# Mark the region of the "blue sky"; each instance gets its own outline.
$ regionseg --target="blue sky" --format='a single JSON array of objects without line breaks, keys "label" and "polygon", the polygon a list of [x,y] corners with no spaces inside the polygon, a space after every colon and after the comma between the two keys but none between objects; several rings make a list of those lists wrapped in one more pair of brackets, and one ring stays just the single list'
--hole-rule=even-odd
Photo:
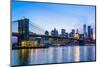
[{"label": "blue sky", "polygon": [[[33,25],[34,23],[42,28],[42,29],[47,30],[50,32],[52,29],[57,28],[60,34],[62,28],[66,29],[66,32],[70,32],[72,28],[73,29],[77,29],[77,27],[82,34],[83,30],[83,24],[91,25],[94,30],[95,33],[95,6],[85,6],[66,4],[67,5],[61,4],[52,4],[44,3],[28,2],[13,2],[12,5],[12,21],[17,20],[23,18],[23,16],[30,19],[32,21]],[[12,31],[17,31],[17,27],[16,23],[12,23]],[[44,32],[40,32],[34,31],[38,33],[42,33]],[[31,29],[31,28],[30,26],[31,31],[35,32]]]}]

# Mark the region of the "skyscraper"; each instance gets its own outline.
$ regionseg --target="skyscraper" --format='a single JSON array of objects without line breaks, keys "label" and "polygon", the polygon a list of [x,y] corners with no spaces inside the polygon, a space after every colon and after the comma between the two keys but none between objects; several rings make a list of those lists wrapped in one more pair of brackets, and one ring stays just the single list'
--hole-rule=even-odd
[{"label": "skyscraper", "polygon": [[65,37],[68,38],[69,37],[67,32],[66,34],[65,32]]},{"label": "skyscraper", "polygon": [[84,24],[83,27],[83,33],[86,33],[86,24]]},{"label": "skyscraper", "polygon": [[77,28],[76,33],[79,33],[79,30]]},{"label": "skyscraper", "polygon": [[79,32],[77,28],[75,36],[78,40],[80,37]]},{"label": "skyscraper", "polygon": [[89,40],[93,39],[93,30],[90,25],[89,27],[88,25],[88,38]]},{"label": "skyscraper", "polygon": [[83,35],[84,39],[87,39],[87,35],[86,28],[86,24],[84,24],[83,27]]},{"label": "skyscraper", "polygon": [[[46,38],[45,36],[44,42],[46,42],[50,39],[47,37]],[[45,31],[45,35],[49,36],[47,35],[49,35],[49,32],[47,31]]]},{"label": "skyscraper", "polygon": [[65,29],[61,29],[61,34],[64,38],[66,34],[66,30]]},{"label": "skyscraper", "polygon": [[51,35],[54,36],[58,36],[58,29],[57,31],[55,27],[54,30],[51,31]]},{"label": "skyscraper", "polygon": [[75,29],[72,29],[72,37],[75,37]]},{"label": "skyscraper", "polygon": [[69,37],[70,37],[74,38],[75,36],[75,29],[72,29],[72,30],[69,35]]},{"label": "skyscraper", "polygon": [[93,40],[93,28],[91,28],[91,40]]},{"label": "skyscraper", "polygon": [[91,26],[88,26],[88,39],[92,38],[91,37]]}]

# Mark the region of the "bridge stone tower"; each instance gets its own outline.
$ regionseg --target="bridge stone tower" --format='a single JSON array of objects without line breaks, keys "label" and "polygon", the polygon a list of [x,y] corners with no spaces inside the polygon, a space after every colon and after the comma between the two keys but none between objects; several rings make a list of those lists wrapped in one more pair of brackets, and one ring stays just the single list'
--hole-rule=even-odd
[{"label": "bridge stone tower", "polygon": [[21,46],[21,41],[26,40],[26,41],[29,40],[29,19],[25,18],[24,19],[18,20],[18,30],[19,34],[18,39],[18,46]]}]

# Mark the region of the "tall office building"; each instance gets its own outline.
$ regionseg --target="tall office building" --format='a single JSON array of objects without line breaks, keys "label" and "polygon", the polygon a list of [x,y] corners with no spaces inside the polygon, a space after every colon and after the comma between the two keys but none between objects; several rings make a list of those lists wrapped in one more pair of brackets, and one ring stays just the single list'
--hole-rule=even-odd
[{"label": "tall office building", "polygon": [[83,33],[86,33],[86,24],[84,24],[83,27]]},{"label": "tall office building", "polygon": [[[57,37],[58,35],[58,29],[57,31],[55,27],[54,30],[51,31],[51,36]],[[54,43],[57,39],[58,38],[51,38],[52,42]]]},{"label": "tall office building", "polygon": [[83,35],[84,39],[87,39],[87,35],[86,28],[86,24],[84,24],[83,27]]},{"label": "tall office building", "polygon": [[89,40],[93,39],[93,28],[90,27],[92,26],[88,26],[88,39],[91,39]]},{"label": "tall office building", "polygon": [[58,36],[58,29],[57,31],[55,27],[54,30],[51,31],[51,36]]},{"label": "tall office building", "polygon": [[91,26],[88,26],[88,39],[92,38],[91,37]]},{"label": "tall office building", "polygon": [[79,33],[79,30],[77,28],[76,33]]},{"label": "tall office building", "polygon": [[80,40],[84,40],[84,34],[79,34],[79,38]]},{"label": "tall office building", "polygon": [[91,40],[93,40],[93,28],[91,28]]},{"label": "tall office building", "polygon": [[70,32],[69,35],[69,37],[72,37],[72,32]]},{"label": "tall office building", "polygon": [[77,28],[75,36],[78,40],[80,37],[79,32]]},{"label": "tall office building", "polygon": [[66,34],[66,30],[65,29],[61,29],[61,34],[64,38]]},{"label": "tall office building", "polygon": [[72,30],[69,35],[69,37],[74,38],[75,36],[75,29],[72,29]]},{"label": "tall office building", "polygon": [[19,33],[18,42],[20,46],[22,40],[29,40],[29,19],[25,18],[24,19],[18,20],[18,31]]},{"label": "tall office building", "polygon": [[75,37],[75,29],[72,29],[72,37]]},{"label": "tall office building", "polygon": [[[49,38],[47,37],[43,38],[42,39],[44,43],[48,43]],[[47,35],[48,37],[49,33],[46,29],[45,34],[46,35]]]},{"label": "tall office building", "polygon": [[54,30],[51,31],[51,36],[54,36]]},{"label": "tall office building", "polygon": [[69,36],[68,35],[70,34],[66,33],[65,32],[65,37],[68,38]]}]

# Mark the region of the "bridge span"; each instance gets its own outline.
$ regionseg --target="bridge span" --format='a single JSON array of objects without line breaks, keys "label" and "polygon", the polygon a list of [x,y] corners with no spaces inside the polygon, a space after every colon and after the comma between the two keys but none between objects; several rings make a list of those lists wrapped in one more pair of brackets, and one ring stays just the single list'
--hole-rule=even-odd
[{"label": "bridge span", "polygon": [[[35,34],[29,34],[29,37],[37,37],[48,38],[52,38],[63,39],[76,40],[80,40],[75,38],[70,38],[59,36],[55,36],[47,35]],[[18,36],[22,35],[16,32],[12,32],[12,36],[20,37]]]}]

